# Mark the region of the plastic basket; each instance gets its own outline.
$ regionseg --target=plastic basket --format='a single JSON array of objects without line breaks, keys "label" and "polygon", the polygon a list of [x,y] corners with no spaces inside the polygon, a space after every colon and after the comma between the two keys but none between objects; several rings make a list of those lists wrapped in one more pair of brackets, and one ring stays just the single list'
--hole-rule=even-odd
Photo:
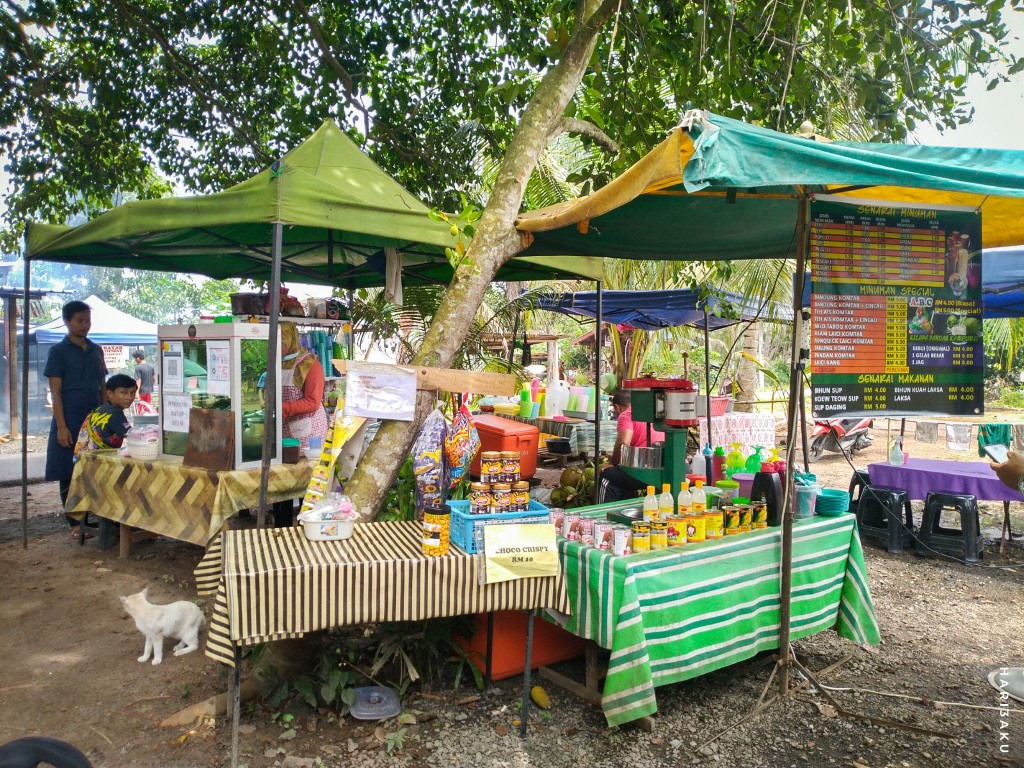
[{"label": "plastic basket", "polygon": [[732,397],[727,396],[713,396],[711,398],[711,416],[713,417],[725,415]]},{"label": "plastic basket", "polygon": [[135,441],[126,439],[126,443],[129,456],[134,459],[146,461],[152,461],[158,458],[160,451],[160,444],[158,440]]},{"label": "plastic basket", "polygon": [[547,523],[549,519],[549,510],[547,506],[531,499],[528,511],[496,514],[470,514],[470,500],[458,500],[448,501],[447,504],[451,510],[450,533],[450,541],[469,554],[474,554],[482,549],[482,531],[486,525],[509,524]]}]

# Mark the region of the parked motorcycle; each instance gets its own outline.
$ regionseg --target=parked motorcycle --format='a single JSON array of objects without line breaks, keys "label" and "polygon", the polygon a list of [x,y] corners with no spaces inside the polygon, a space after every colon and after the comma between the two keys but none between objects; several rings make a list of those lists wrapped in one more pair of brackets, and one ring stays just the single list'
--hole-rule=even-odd
[{"label": "parked motorcycle", "polygon": [[853,455],[852,454],[869,446],[874,439],[870,432],[874,420],[864,417],[815,421],[813,429],[809,437],[809,451],[808,460],[812,462],[817,461],[826,451]]}]

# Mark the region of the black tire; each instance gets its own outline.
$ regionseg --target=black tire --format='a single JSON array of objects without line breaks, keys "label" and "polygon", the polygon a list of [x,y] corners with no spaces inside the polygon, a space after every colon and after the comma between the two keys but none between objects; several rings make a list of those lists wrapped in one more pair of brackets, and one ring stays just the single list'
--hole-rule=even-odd
[{"label": "black tire", "polygon": [[822,434],[817,437],[810,443],[808,457],[807,456],[809,462],[816,462],[824,454],[826,442],[829,436],[828,434]]}]

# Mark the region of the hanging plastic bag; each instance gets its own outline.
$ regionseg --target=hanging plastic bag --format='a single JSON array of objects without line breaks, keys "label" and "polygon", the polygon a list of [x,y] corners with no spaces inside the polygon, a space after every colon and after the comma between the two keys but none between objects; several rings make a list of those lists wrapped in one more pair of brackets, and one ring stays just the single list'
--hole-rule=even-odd
[{"label": "hanging plastic bag", "polygon": [[447,489],[453,489],[462,481],[468,472],[481,447],[481,442],[479,434],[474,424],[468,408],[464,403],[456,414],[445,441],[445,450],[447,462],[448,476]]},{"label": "hanging plastic bag", "polygon": [[426,418],[412,449],[413,470],[416,486],[416,519],[422,521],[425,512],[440,512],[445,510],[445,485],[446,473],[445,444],[447,432],[447,422],[440,410],[435,409]]}]

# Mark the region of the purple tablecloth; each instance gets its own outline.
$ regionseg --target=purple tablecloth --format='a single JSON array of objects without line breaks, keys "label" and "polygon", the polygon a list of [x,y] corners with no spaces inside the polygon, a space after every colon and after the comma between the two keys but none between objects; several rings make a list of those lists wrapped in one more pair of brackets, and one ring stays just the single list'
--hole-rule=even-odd
[{"label": "purple tablecloth", "polygon": [[988,462],[965,462],[911,458],[904,466],[894,466],[883,462],[870,464],[868,468],[871,484],[905,489],[910,499],[925,499],[929,491],[941,491],[972,494],[979,500],[1010,501],[1024,501],[1024,496],[1004,485],[997,477]]}]

